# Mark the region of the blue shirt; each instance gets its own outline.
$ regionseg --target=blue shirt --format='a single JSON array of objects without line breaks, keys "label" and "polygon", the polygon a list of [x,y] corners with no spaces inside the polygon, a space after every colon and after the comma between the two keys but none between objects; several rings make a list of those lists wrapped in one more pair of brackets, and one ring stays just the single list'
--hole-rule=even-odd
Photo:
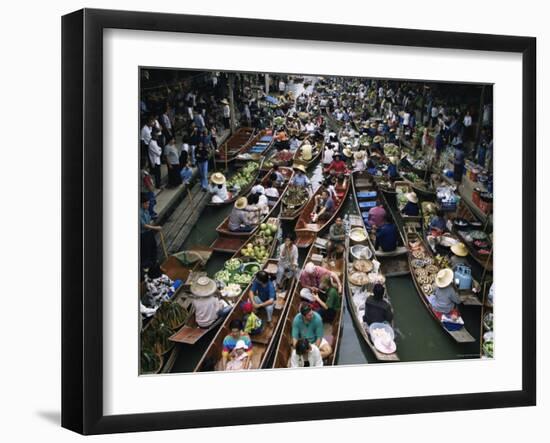
[{"label": "blue shirt", "polygon": [[304,174],[295,174],[292,180],[292,184],[298,186],[305,187],[310,186],[310,182],[308,177]]},{"label": "blue shirt", "polygon": [[304,320],[304,318],[300,312],[294,318],[292,324],[292,338],[297,340],[305,338],[312,344],[316,342],[318,339],[322,339],[324,335],[324,331],[323,324],[321,317],[317,312],[313,312],[313,317],[307,324]]},{"label": "blue shirt", "polygon": [[419,208],[418,204],[410,202],[407,202],[407,203],[401,212],[405,215],[410,216],[418,216],[419,214]]},{"label": "blue shirt", "polygon": [[275,289],[271,280],[270,279],[265,286],[260,283],[256,278],[252,285],[250,290],[252,291],[254,295],[259,297],[262,303],[271,300],[275,300]]},{"label": "blue shirt", "polygon": [[397,228],[394,224],[390,223],[386,223],[376,230],[376,234],[375,249],[381,248],[383,252],[387,252],[395,250],[397,248],[398,234]]},{"label": "blue shirt", "polygon": [[140,210],[140,233],[143,233],[147,231],[147,229],[144,225],[152,223],[151,222],[151,217],[149,211],[150,210],[146,210],[141,207]]},{"label": "blue shirt", "polygon": [[397,166],[393,164],[390,164],[387,171],[389,176],[389,177],[394,178],[398,177],[398,175]]},{"label": "blue shirt", "polygon": [[442,231],[445,231],[446,225],[444,219],[436,216],[431,220],[430,225],[429,225],[431,229],[438,229]]},{"label": "blue shirt", "polygon": [[442,136],[439,132],[436,136],[435,141],[435,145],[436,151],[440,152],[443,148],[444,144],[444,141]]}]

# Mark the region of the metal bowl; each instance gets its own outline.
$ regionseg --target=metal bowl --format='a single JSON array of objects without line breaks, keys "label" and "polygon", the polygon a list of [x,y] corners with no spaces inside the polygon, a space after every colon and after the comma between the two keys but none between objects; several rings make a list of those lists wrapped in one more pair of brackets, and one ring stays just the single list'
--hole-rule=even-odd
[{"label": "metal bowl", "polygon": [[351,247],[351,252],[352,256],[356,259],[366,259],[368,260],[372,258],[372,252],[370,248],[366,246],[358,244]]}]

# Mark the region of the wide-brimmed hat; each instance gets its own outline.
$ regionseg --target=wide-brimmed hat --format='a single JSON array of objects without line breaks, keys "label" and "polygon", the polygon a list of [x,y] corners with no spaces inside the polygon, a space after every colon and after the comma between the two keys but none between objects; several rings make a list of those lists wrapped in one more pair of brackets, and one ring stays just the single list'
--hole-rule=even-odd
[{"label": "wide-brimmed hat", "polygon": [[389,160],[392,164],[396,165],[398,160],[397,157],[393,156],[391,156],[390,158],[389,156]]},{"label": "wide-brimmed hat", "polygon": [[440,288],[444,288],[448,286],[452,283],[454,274],[453,275],[453,271],[449,268],[447,268],[440,270],[437,274],[435,280],[435,284]]},{"label": "wide-brimmed hat", "polygon": [[391,326],[387,324],[381,323],[372,323],[369,327],[369,333],[371,337],[373,344],[378,351],[385,354],[393,354],[396,350],[395,335],[393,330]]},{"label": "wide-brimmed hat", "polygon": [[456,255],[462,257],[464,257],[468,255],[468,251],[464,243],[460,242],[458,242],[451,246],[451,251]]},{"label": "wide-brimmed hat", "polygon": [[306,173],[306,169],[304,165],[298,164],[294,164],[293,167],[293,169],[298,170],[304,173]]},{"label": "wide-brimmed hat", "polygon": [[225,104],[229,105],[227,104],[229,104],[228,100],[224,98],[224,99],[221,100],[220,103]]},{"label": "wide-brimmed hat", "polygon": [[347,148],[344,148],[343,151],[343,155],[349,158],[352,157],[352,153],[351,149]]},{"label": "wide-brimmed hat", "polygon": [[379,135],[378,135],[374,137],[373,142],[374,143],[379,143],[383,141],[383,137]]},{"label": "wide-brimmed hat", "polygon": [[378,351],[385,354],[391,354],[395,352],[396,350],[396,345],[395,341],[390,338],[390,336],[385,336],[383,337],[378,337],[373,340],[373,344]]},{"label": "wide-brimmed hat", "polygon": [[247,206],[248,202],[246,197],[241,197],[237,199],[235,203],[235,207],[238,209],[243,209]]},{"label": "wide-brimmed hat", "polygon": [[406,194],[406,197],[408,201],[414,203],[418,203],[418,198],[415,192],[410,192]]},{"label": "wide-brimmed hat", "polygon": [[222,173],[218,172],[211,174],[211,181],[215,184],[221,185],[225,183],[226,182],[226,178],[225,177]]},{"label": "wide-brimmed hat", "polygon": [[365,152],[363,151],[358,151],[354,153],[354,158],[357,160],[363,159],[365,156]]},{"label": "wide-brimmed hat", "polygon": [[205,276],[204,276],[197,279],[191,286],[191,293],[198,297],[205,297],[213,295],[216,291],[217,287],[215,281]]}]

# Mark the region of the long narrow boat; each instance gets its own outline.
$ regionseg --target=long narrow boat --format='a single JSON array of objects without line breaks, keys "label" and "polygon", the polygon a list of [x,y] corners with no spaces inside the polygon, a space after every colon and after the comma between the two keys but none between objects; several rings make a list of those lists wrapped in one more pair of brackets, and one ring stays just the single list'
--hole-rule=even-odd
[{"label": "long narrow boat", "polygon": [[[354,267],[355,260],[348,249],[346,256],[347,263],[346,268],[348,274],[346,280],[346,295],[349,311],[356,328],[363,340],[373,353],[377,360],[384,362],[399,361],[397,350],[392,353],[382,353],[376,348],[369,333],[367,324],[363,321],[363,317],[365,309],[365,302],[369,294],[367,290],[367,284],[361,286],[353,284],[351,280],[353,280],[352,274]],[[375,277],[385,281],[384,273],[380,272]],[[391,305],[387,289],[385,299]]]},{"label": "long narrow boat", "polygon": [[236,158],[236,157],[254,136],[255,132],[255,128],[245,127],[241,127],[236,130],[235,133],[230,136],[228,140],[223,143],[218,149],[216,156],[217,161],[225,163],[233,162]]},{"label": "long narrow boat", "polygon": [[[271,323],[267,323],[266,315],[264,308],[255,313],[262,319],[263,328],[260,334],[250,336],[252,344],[252,350],[251,357],[248,369],[258,369],[266,367],[268,358],[272,352],[279,331],[283,323],[289,304],[289,298],[288,294],[292,293],[296,280],[292,280],[287,290],[277,293],[276,302],[274,309]],[[220,371],[221,369],[223,342],[225,337],[230,334],[230,324],[234,319],[243,320],[245,314],[242,309],[243,302],[248,300],[251,282],[243,292],[233,309],[224,321],[221,327],[199,362],[195,368],[195,372],[206,370],[207,365],[212,370]],[[263,268],[267,272],[273,276],[276,271],[278,260],[270,259]]]},{"label": "long narrow boat", "polygon": [[[229,215],[224,219],[216,229],[218,233],[218,237],[211,246],[214,250],[224,252],[236,252],[248,238],[255,233],[259,226],[272,216],[279,207],[279,205],[286,192],[288,185],[294,174],[293,169],[288,167],[280,167],[279,172],[284,176],[285,181],[279,188],[279,198],[270,200],[270,211],[264,216],[253,230],[244,232],[236,232],[229,229]],[[260,184],[265,187],[270,179],[271,171],[261,180]]]},{"label": "long narrow boat", "polygon": [[[488,272],[493,272],[492,252],[493,244],[489,235],[483,240],[475,240],[470,236],[470,232],[475,230],[484,232],[483,224],[475,215],[468,205],[462,199],[458,205],[455,218],[453,221],[453,231],[467,247],[470,254],[474,260]],[[458,226],[461,222],[464,226]]]},{"label": "long narrow boat", "polygon": [[[237,192],[234,193],[228,192],[229,198],[222,202],[218,203],[214,203],[210,201],[207,204],[207,206],[214,207],[221,207],[234,202],[240,197],[248,194],[251,189],[255,184],[259,176],[260,176],[261,170],[264,161],[263,157],[257,161],[247,162],[248,165],[253,163],[258,165],[253,174],[250,181]],[[238,170],[235,174],[238,174]]]},{"label": "long narrow boat", "polygon": [[[300,292],[303,288],[299,279],[294,288],[276,349],[272,367],[275,368],[285,368],[289,367],[290,360],[292,349],[292,324],[295,317],[299,312],[301,304],[305,302],[300,298]],[[338,259],[330,262],[327,262],[323,255],[326,251],[326,240],[319,238],[315,242],[310,249],[304,263],[312,262],[318,265],[325,267],[338,275],[342,285],[342,290],[344,290],[346,283],[346,261],[344,257]],[[341,304],[339,312],[335,317],[332,323],[324,323],[324,337],[332,348],[332,354],[325,359],[324,364],[330,366],[335,365],[341,335],[344,300],[343,294],[341,294]],[[344,256],[347,252],[348,251],[344,251]]]},{"label": "long narrow boat", "polygon": [[439,268],[435,263],[433,255],[430,249],[425,244],[419,233],[414,233],[410,232],[407,237],[409,252],[409,262],[412,279],[421,300],[433,318],[441,327],[446,332],[458,343],[465,343],[474,342],[475,338],[469,333],[463,325],[443,321],[432,308],[428,298],[435,290],[435,285],[434,280]]},{"label": "long narrow boat", "polygon": [[236,158],[237,161],[258,160],[264,156],[264,155],[273,145],[274,138],[271,130],[261,130],[241,149]]},{"label": "long narrow boat", "polygon": [[308,160],[304,160],[302,157],[301,150],[303,143],[300,146],[296,151],[293,158],[293,164],[299,164],[304,165],[306,169],[309,169],[320,157],[322,153],[323,143],[324,142],[320,141],[312,144],[312,157]]},{"label": "long narrow boat", "polygon": [[407,232],[412,231],[422,231],[422,220],[421,207],[419,203],[419,216],[410,216],[402,214],[401,212],[407,201],[405,195],[415,191],[409,182],[405,181],[395,181],[396,197],[396,204],[397,210],[394,216],[396,216],[401,222],[400,227],[403,239],[407,239]]},{"label": "long narrow boat", "polygon": [[318,235],[320,233],[327,227],[328,227],[337,216],[345,201],[350,187],[349,180],[351,179],[348,176],[344,182],[345,186],[340,199],[335,205],[333,213],[327,220],[315,223],[312,223],[311,219],[311,215],[315,207],[315,197],[320,195],[325,188],[321,186],[311,197],[308,202],[304,207],[295,227],[296,237],[296,245],[301,248],[310,246]]},{"label": "long narrow boat", "polygon": [[[368,211],[378,204],[382,204],[386,212],[386,216],[395,224],[392,213],[384,197],[378,190],[372,176],[365,172],[354,172],[352,179],[352,193],[357,211],[360,215],[360,219],[363,228],[367,232],[366,220],[368,220]],[[368,241],[378,261],[380,261],[383,273],[388,276],[394,276],[407,275],[410,271],[408,265],[406,244],[401,231],[399,231],[401,242],[394,251],[386,252],[374,249],[375,242],[373,233],[368,234]]]}]

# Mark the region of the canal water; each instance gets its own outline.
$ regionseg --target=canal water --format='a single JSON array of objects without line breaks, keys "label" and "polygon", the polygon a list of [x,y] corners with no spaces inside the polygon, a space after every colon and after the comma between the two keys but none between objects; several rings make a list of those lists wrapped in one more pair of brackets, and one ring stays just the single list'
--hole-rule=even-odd
[{"label": "canal water", "polygon": [[[475,337],[476,341],[469,344],[458,344],[447,334],[442,329],[429,313],[420,298],[410,276],[387,277],[387,286],[393,305],[395,315],[396,337],[399,356],[402,362],[446,360],[470,358],[478,358],[480,349],[479,339],[480,333],[480,306],[460,306],[467,330]],[[342,333],[339,350],[336,362],[340,365],[377,363],[369,348],[365,346],[357,331],[346,306],[344,311]],[[230,213],[232,206],[221,208],[206,207],[200,219],[180,249],[184,250],[194,245],[210,245],[216,238],[216,227]],[[172,372],[185,372],[192,371],[215,335],[214,330],[193,346],[182,345]],[[211,277],[222,267],[231,254],[215,252],[206,265],[206,270]],[[323,169],[319,163],[311,175],[314,191],[319,186]],[[356,211],[350,194],[340,214],[352,213]],[[300,265],[303,263],[307,250],[300,250]],[[293,229],[293,225],[283,226],[283,230]]]}]

